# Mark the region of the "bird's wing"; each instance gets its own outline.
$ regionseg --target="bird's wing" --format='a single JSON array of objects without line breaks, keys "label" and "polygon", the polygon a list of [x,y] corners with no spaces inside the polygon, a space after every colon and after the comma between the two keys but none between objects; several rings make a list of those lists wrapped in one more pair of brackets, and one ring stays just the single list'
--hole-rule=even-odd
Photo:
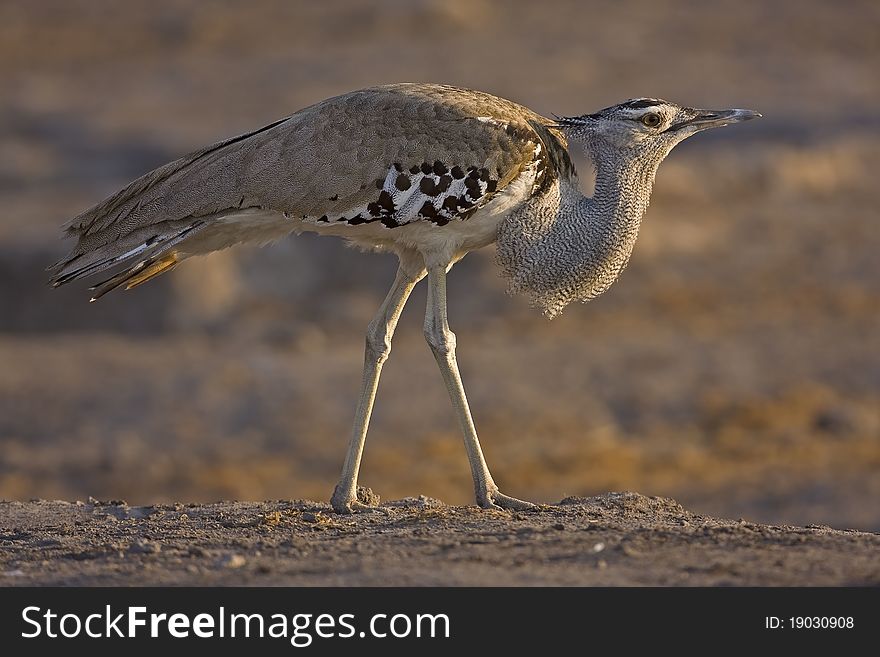
[{"label": "bird's wing", "polygon": [[546,119],[517,104],[487,94],[437,85],[409,85],[369,88],[324,101],[249,134],[223,141],[147,173],[113,196],[68,222],[65,229],[78,242],[67,258],[56,266],[55,283],[98,271],[142,253],[154,243],[175,241],[198,221],[198,231],[209,232],[211,218],[255,209],[284,213],[297,219],[353,225],[377,221],[390,228],[422,219],[440,224],[466,217],[536,161],[543,180],[569,167],[564,138]]},{"label": "bird's wing", "polygon": [[559,163],[550,156],[561,151],[568,160],[563,136],[548,126],[551,122],[521,106],[486,94],[436,85],[397,85],[347,94],[342,102],[329,101],[316,107],[316,117],[309,117],[307,124],[312,131],[296,144],[303,154],[289,169],[297,181],[285,188],[273,205],[303,220],[352,225],[379,222],[391,229],[420,219],[443,225],[454,219],[464,219],[519,176],[530,165],[537,164],[542,178],[558,174]]}]

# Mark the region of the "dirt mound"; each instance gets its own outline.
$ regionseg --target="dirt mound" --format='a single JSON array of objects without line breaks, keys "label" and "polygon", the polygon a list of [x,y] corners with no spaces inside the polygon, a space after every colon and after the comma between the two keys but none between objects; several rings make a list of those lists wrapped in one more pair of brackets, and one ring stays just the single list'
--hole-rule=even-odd
[{"label": "dirt mound", "polygon": [[673,500],[630,493],[609,493],[595,498],[569,498],[534,512],[513,513],[447,505],[428,497],[410,498],[382,504],[372,513],[344,516],[335,515],[326,504],[307,501],[229,502],[201,505],[129,506],[123,501],[72,503],[60,501],[4,502],[0,505],[0,575],[6,585],[880,585],[880,535],[818,526],[775,526],[707,517],[690,513]]}]

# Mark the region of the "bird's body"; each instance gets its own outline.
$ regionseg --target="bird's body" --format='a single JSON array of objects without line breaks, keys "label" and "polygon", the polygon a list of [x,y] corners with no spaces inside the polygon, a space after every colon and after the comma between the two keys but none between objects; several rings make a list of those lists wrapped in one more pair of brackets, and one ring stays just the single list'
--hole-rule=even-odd
[{"label": "bird's body", "polygon": [[[365,250],[392,251],[401,260],[397,279],[368,331],[363,387],[346,464],[332,503],[338,511],[355,509],[357,473],[381,367],[390,352],[391,336],[410,291],[427,274],[430,285],[425,330],[461,422],[479,504],[522,508],[530,504],[499,494],[483,459],[455,361],[455,340],[446,321],[445,276],[449,268],[469,251],[497,242],[498,258],[513,291],[525,293],[551,318],[573,300],[587,300],[605,291],[626,264],[633,247],[657,167],[675,143],[701,129],[755,117],[748,110],[698,111],[653,99],[636,99],[591,115],[553,121],[515,103],[485,93],[441,85],[399,84],[356,91],[323,101],[257,131],[219,143],[154,170],[67,224],[66,231],[79,240],[67,258],[55,266],[54,286],[136,259],[135,264],[94,287],[94,299],[119,286],[133,287],[173,268],[180,260],[246,242],[267,243],[294,232],[310,231],[342,237]],[[596,193],[590,198],[582,196],[567,149],[570,138],[582,143],[597,168]]]},{"label": "bird's body", "polygon": [[[343,237],[366,249],[394,251],[425,246],[457,257],[494,241],[498,221],[505,212],[480,213],[487,221],[466,221],[500,195],[502,210],[528,199],[538,165],[548,166],[548,156],[539,146],[543,137],[567,158],[564,138],[560,130],[544,128],[554,122],[511,102],[483,93],[436,85],[394,85],[358,91],[326,100],[255,132],[215,144],[147,174],[112,197],[68,222],[67,231],[81,239],[61,271],[62,278],[88,266],[93,274],[104,266],[100,261],[141,247],[158,235],[164,241],[187,229],[187,239],[173,247],[179,258],[207,253],[242,242],[266,242],[304,230]],[[510,199],[511,190],[522,198]]]}]

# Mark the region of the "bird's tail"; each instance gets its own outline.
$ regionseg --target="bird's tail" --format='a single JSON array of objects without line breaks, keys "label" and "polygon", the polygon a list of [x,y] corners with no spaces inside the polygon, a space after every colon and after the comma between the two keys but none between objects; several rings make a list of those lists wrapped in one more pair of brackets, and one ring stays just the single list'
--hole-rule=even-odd
[{"label": "bird's tail", "polygon": [[161,257],[155,256],[140,261],[131,267],[90,288],[93,294],[89,301],[94,302],[106,293],[123,285],[127,291],[153,278],[174,268],[180,260],[178,254],[172,253]]},{"label": "bird's tail", "polygon": [[[52,272],[50,282],[54,287],[128,263],[127,268],[95,287],[93,300],[122,285],[129,289],[173,268],[178,262],[190,256],[205,254],[247,241],[265,243],[286,235],[295,227],[283,212],[270,209],[271,203],[240,187],[242,179],[258,187],[264,171],[273,171],[272,166],[253,155],[259,148],[260,140],[272,141],[274,129],[281,130],[291,117],[287,117],[253,132],[219,142],[146,173],[113,195],[75,217],[65,225],[66,236],[77,240],[70,254],[48,269]],[[259,171],[252,170],[258,163]]]},{"label": "bird's tail", "polygon": [[93,292],[91,302],[121,286],[130,289],[174,268],[186,255],[177,250],[180,244],[204,228],[208,223],[203,219],[186,221],[163,222],[135,232],[122,238],[108,242],[92,250],[65,258],[48,269],[53,273],[49,283],[55,288],[72,281],[110,269],[119,264],[136,261],[128,267],[90,288]]}]

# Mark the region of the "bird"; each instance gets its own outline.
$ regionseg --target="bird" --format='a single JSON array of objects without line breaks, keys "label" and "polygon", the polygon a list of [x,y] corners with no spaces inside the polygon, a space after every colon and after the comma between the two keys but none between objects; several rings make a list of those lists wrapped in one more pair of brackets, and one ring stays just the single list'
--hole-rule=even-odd
[{"label": "bird", "polygon": [[[390,354],[393,334],[407,299],[418,282],[428,279],[424,334],[441,373],[464,438],[477,504],[484,508],[520,510],[537,508],[533,503],[500,492],[483,455],[457,363],[456,340],[447,317],[446,273],[469,252],[495,243],[496,259],[512,293],[522,293],[536,309],[552,320],[572,301],[588,301],[608,289],[627,264],[648,206],[656,171],[675,145],[699,132],[762,116],[749,109],[701,110],[656,98],[638,97],[586,115],[545,117],[518,103],[484,92],[442,84],[404,83],[365,88],[324,100],[249,133],[223,140],[151,171],[63,225],[65,235],[77,241],[67,256],[49,268],[53,287],[121,266],[119,271],[91,288],[91,302],[118,288],[131,289],[173,269],[185,259],[245,243],[265,244],[304,231],[340,237],[367,252],[391,252],[399,259],[394,281],[366,331],[363,377],[342,473],[329,502],[339,514],[373,510],[358,497],[358,476],[381,371]],[[595,169],[595,187],[590,197],[582,193],[570,149],[579,147]]]}]

